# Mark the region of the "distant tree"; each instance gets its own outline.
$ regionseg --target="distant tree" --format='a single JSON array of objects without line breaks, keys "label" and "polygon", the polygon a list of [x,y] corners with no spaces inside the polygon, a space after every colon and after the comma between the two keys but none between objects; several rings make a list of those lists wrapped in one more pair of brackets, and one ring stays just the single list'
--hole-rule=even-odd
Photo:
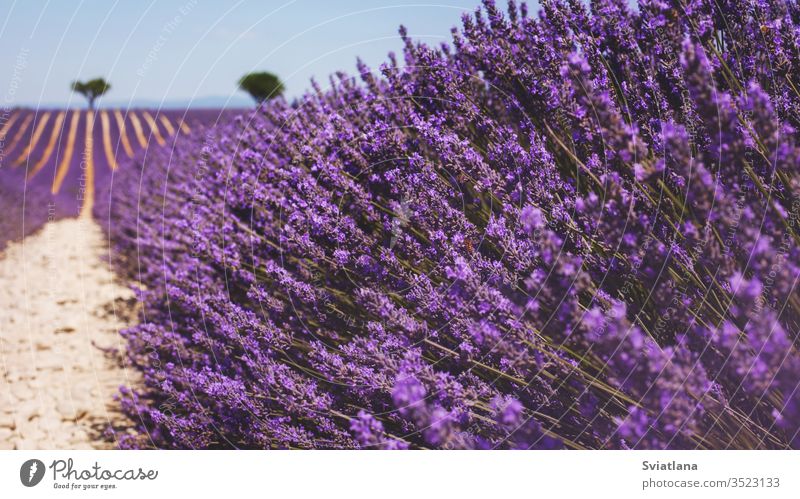
[{"label": "distant tree", "polygon": [[244,76],[238,81],[239,88],[249,93],[257,103],[269,100],[281,95],[285,89],[285,87],[277,76],[268,72],[254,72]]},{"label": "distant tree", "polygon": [[94,101],[111,89],[111,85],[102,78],[96,78],[85,82],[76,81],[72,82],[71,87],[73,91],[81,94],[87,98],[89,109],[94,109]]}]

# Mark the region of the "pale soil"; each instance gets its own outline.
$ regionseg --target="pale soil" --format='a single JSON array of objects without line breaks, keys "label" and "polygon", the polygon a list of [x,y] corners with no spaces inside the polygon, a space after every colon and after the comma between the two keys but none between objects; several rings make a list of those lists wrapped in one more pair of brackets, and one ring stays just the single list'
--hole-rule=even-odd
[{"label": "pale soil", "polygon": [[50,222],[38,232],[17,243],[12,243],[0,256],[0,440],[0,449],[77,449],[114,447],[114,439],[102,436],[109,423],[122,421],[113,398],[120,385],[131,385],[136,374],[122,366],[119,356],[112,352],[124,350],[123,339],[117,332],[125,326],[131,311],[132,292],[116,281],[113,273],[101,258],[104,250],[104,237],[98,225],[88,217]]}]

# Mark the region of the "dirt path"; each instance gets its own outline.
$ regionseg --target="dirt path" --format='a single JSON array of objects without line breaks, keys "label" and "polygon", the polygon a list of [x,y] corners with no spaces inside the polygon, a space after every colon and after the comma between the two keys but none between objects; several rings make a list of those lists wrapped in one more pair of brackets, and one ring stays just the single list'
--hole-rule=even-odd
[{"label": "dirt path", "polygon": [[0,374],[0,449],[72,449],[113,447],[113,442],[103,438],[102,433],[110,421],[119,420],[112,397],[122,384],[130,384],[134,372],[122,368],[114,356],[99,349],[122,349],[123,341],[117,332],[127,324],[119,314],[129,308],[124,304],[132,298],[132,293],[114,280],[114,275],[101,258],[103,250],[103,233],[90,217],[49,222],[42,230],[18,243],[12,243],[0,257]]}]

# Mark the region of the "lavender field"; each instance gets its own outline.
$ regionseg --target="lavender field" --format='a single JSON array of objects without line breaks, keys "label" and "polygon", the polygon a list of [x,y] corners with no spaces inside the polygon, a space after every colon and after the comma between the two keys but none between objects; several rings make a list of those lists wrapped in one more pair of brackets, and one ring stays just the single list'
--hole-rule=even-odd
[{"label": "lavender field", "polygon": [[109,400],[122,414],[99,425],[116,448],[150,449],[800,449],[800,31],[800,9],[794,0],[643,0],[543,1],[536,11],[511,0],[505,7],[486,0],[441,45],[417,41],[400,28],[404,49],[375,68],[360,62],[353,73],[338,73],[296,99],[277,98],[242,112],[14,111],[2,129],[4,159],[0,179],[3,240],[17,240],[57,217],[91,217],[104,231],[103,257],[134,294],[128,300],[133,318],[119,333],[115,354],[132,374]]},{"label": "lavender field", "polygon": [[149,144],[165,147],[172,146],[177,135],[190,133],[192,127],[212,124],[224,114],[217,110],[163,111],[140,109],[104,109],[96,112],[73,109],[61,110],[5,109],[0,116],[0,143],[2,147],[2,165],[0,173],[0,208],[4,213],[0,235],[0,250],[9,240],[16,240],[35,231],[47,221],[90,213],[98,187],[107,186],[118,166],[129,163],[136,157],[142,157]]}]

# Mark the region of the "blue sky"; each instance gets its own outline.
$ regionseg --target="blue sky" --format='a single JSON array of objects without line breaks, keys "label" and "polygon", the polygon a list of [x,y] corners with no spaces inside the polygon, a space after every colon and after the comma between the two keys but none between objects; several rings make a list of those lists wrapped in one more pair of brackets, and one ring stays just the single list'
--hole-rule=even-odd
[{"label": "blue sky", "polygon": [[102,76],[112,82],[112,91],[98,103],[176,102],[215,96],[241,101],[246,95],[237,91],[235,81],[243,74],[256,69],[275,72],[285,81],[288,96],[298,96],[308,87],[311,76],[326,84],[328,75],[341,68],[353,74],[357,55],[375,69],[389,51],[402,48],[396,28],[403,23],[414,38],[433,43],[449,40],[450,29],[460,23],[461,13],[475,9],[480,0],[364,0],[360,1],[288,0],[235,1],[189,0],[0,0],[0,75],[0,105],[83,105],[83,99],[69,91],[69,81]]}]

